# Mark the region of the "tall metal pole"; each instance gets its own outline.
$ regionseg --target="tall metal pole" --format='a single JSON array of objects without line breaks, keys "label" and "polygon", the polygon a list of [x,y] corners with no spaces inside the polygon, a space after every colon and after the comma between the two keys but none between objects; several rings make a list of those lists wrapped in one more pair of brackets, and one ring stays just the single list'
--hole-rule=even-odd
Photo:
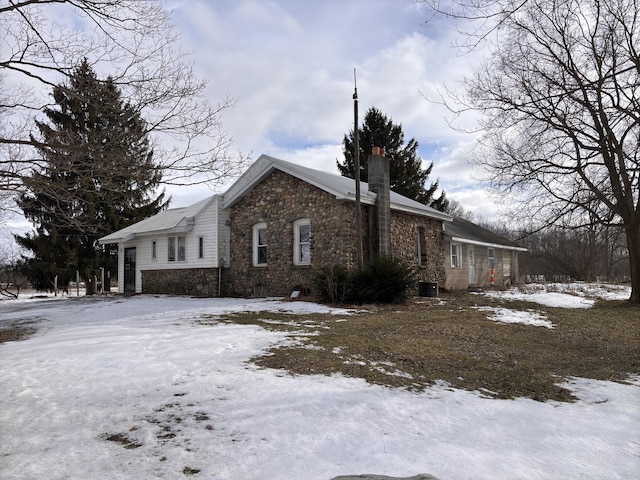
[{"label": "tall metal pole", "polygon": [[364,268],[363,253],[363,235],[362,230],[361,207],[360,176],[359,143],[358,107],[357,87],[356,76],[356,70],[354,67],[354,92],[353,96],[354,104],[354,158],[355,180],[355,193],[356,197],[355,204],[356,211],[355,216],[357,239],[356,257],[358,270],[360,271]]}]

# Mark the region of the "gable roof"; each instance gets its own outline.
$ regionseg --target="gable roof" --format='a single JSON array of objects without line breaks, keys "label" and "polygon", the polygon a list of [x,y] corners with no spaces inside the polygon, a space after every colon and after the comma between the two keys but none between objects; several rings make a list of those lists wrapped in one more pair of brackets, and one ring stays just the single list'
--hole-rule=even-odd
[{"label": "gable roof", "polygon": [[[281,171],[334,195],[339,200],[355,201],[355,180],[328,172],[313,169],[262,154],[227,191],[224,196],[223,208],[228,208],[233,205],[275,170]],[[446,221],[452,221],[451,216],[392,191],[390,191],[390,209],[434,218]],[[361,202],[366,205],[375,205],[376,193],[369,191],[367,182],[360,182]]]},{"label": "gable roof", "polygon": [[445,235],[450,236],[452,241],[462,243],[520,251],[527,251],[527,249],[519,246],[514,242],[498,235],[480,226],[460,217],[454,217],[452,222],[444,225]]},{"label": "gable roof", "polygon": [[190,231],[193,227],[197,215],[208,207],[216,198],[222,197],[217,194],[185,207],[182,207],[164,210],[153,216],[105,236],[99,239],[99,244],[111,244],[129,241],[136,237],[169,233],[180,233]]}]

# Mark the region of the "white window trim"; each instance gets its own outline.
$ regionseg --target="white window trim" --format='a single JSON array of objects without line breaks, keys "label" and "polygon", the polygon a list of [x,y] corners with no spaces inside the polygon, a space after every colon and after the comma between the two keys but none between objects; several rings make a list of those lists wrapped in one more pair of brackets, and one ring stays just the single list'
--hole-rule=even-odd
[{"label": "white window trim", "polygon": [[489,268],[491,269],[495,269],[496,261],[496,249],[493,247],[488,247],[487,253],[488,259]]},{"label": "white window trim", "polygon": [[294,265],[311,265],[311,254],[310,249],[309,252],[309,260],[301,260],[300,256],[301,252],[300,231],[300,227],[305,226],[309,226],[309,239],[308,243],[304,243],[309,245],[309,249],[311,248],[311,238],[310,219],[306,218],[295,220],[293,225],[294,229],[293,256],[293,261]]},{"label": "white window trim", "polygon": [[258,252],[259,246],[263,246],[267,248],[267,256],[268,254],[268,244],[259,245],[259,231],[263,229],[266,230],[268,225],[264,222],[253,224],[252,233],[252,248],[253,252],[252,259],[253,266],[266,266],[268,261],[268,256],[267,258],[267,262],[263,263],[259,263],[259,257]]},{"label": "white window trim", "polygon": [[152,248],[152,261],[157,261],[157,241],[155,240],[153,240],[151,250]]},{"label": "white window trim", "polygon": [[[462,251],[462,247],[460,243],[451,243],[450,251],[451,267],[459,269],[462,268],[462,259],[461,255]],[[455,257],[454,255],[454,246],[456,251]],[[454,257],[455,259],[457,261],[454,261]]]},{"label": "white window trim", "polygon": [[205,255],[204,237],[199,235],[198,240],[198,258],[200,259],[204,259]]}]

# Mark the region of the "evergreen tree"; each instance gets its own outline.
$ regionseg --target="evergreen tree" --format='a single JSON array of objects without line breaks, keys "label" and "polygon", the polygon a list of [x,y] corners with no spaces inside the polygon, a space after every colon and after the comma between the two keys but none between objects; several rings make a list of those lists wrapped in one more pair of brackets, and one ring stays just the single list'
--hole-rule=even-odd
[{"label": "evergreen tree", "polygon": [[76,68],[67,85],[58,85],[52,90],[55,106],[43,109],[49,123],[36,121],[41,139],[31,138],[41,145],[38,149],[45,166],[24,180],[25,193],[19,198],[18,203],[26,218],[34,224],[35,231],[24,236],[16,236],[16,241],[32,253],[26,260],[29,277],[36,288],[51,289],[54,276],[58,275],[59,284],[63,285],[74,277],[76,269],[83,275],[94,275],[101,266],[115,271],[115,256],[110,251],[101,249],[96,242],[100,237],[150,216],[165,208],[164,193],[155,194],[162,175],[154,164],[152,151],[146,132],[146,125],[136,108],[123,100],[119,90],[110,77],[105,81],[99,80],[86,60]]},{"label": "evergreen tree", "polygon": [[[391,190],[414,200],[442,211],[447,208],[448,203],[444,192],[436,199],[434,195],[438,188],[438,181],[425,188],[427,180],[433,168],[433,162],[426,169],[422,169],[422,160],[417,154],[418,142],[412,137],[405,146],[404,141],[404,134],[401,124],[396,124],[379,110],[372,106],[365,115],[363,126],[359,131],[360,167],[360,177],[365,182],[368,175],[368,158],[374,146],[384,147],[386,157],[390,158],[390,176]],[[354,144],[354,132],[350,131],[343,139],[343,147],[344,161],[337,163],[340,175],[355,179]]]}]

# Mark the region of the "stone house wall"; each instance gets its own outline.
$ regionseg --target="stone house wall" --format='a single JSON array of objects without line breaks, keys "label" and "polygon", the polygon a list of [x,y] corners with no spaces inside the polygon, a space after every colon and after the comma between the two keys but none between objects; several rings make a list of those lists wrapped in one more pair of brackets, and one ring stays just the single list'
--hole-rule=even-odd
[{"label": "stone house wall", "polygon": [[[311,286],[312,268],[325,264],[338,264],[351,269],[355,264],[355,242],[356,236],[354,202],[338,200],[331,194],[281,171],[275,170],[230,208],[231,234],[231,263],[228,282],[223,288],[232,296],[287,296],[294,290]],[[293,264],[294,221],[304,218],[310,219],[311,243],[311,265],[298,266]],[[267,223],[267,266],[253,266],[253,225],[262,222]],[[368,223],[367,209],[363,209],[363,225]]]},{"label": "stone house wall", "polygon": [[142,271],[142,291],[146,294],[160,294],[187,295],[199,297],[214,297],[218,296],[219,268],[189,268],[185,269],[148,270]]},{"label": "stone house wall", "polygon": [[[234,296],[288,296],[293,290],[312,286],[312,269],[324,265],[340,265],[346,268],[355,267],[356,238],[354,202],[336,199],[333,195],[283,172],[275,170],[230,208],[231,234],[231,263],[228,279],[224,281],[223,290]],[[417,267],[419,281],[444,282],[442,222],[435,219],[393,211],[391,215],[391,255]],[[299,266],[293,264],[294,233],[293,222],[303,218],[310,219],[311,241],[311,265]],[[267,266],[253,266],[253,225],[264,222],[267,226]],[[364,237],[363,253],[366,260],[373,249],[367,234],[372,207],[363,206],[362,215]],[[423,228],[427,259],[424,265],[417,266],[417,240],[419,227]]]},{"label": "stone house wall", "polygon": [[[444,286],[445,279],[444,258],[444,237],[442,231],[442,221],[431,218],[395,211],[391,211],[391,256],[406,264],[416,266],[417,278],[419,282],[434,282]],[[421,259],[418,259],[418,241],[422,243],[420,247]]]}]

